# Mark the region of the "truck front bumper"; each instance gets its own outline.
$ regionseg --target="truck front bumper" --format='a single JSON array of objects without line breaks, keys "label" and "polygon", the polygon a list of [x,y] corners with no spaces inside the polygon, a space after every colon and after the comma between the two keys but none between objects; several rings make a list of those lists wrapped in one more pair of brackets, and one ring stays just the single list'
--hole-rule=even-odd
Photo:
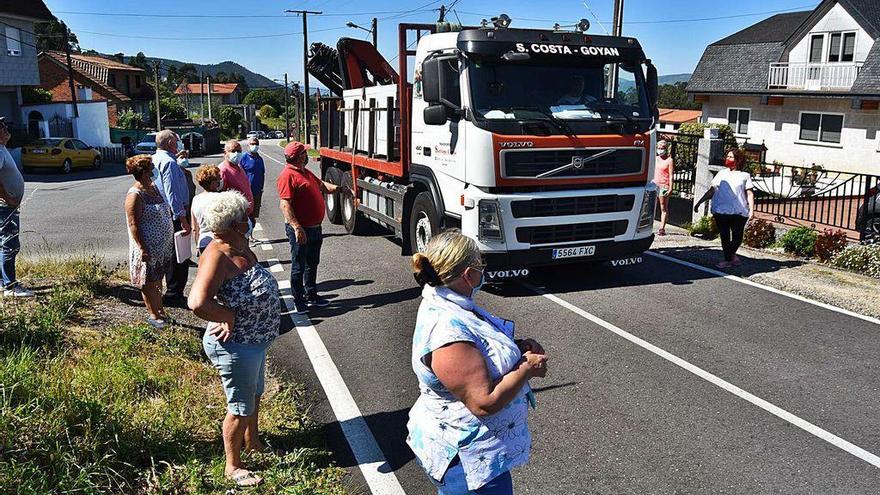
[{"label": "truck front bumper", "polygon": [[488,282],[524,277],[528,275],[531,268],[567,264],[590,263],[621,260],[622,264],[638,263],[642,254],[649,249],[654,239],[654,234],[647,237],[628,241],[612,241],[588,242],[579,245],[590,246],[595,246],[595,252],[592,256],[557,259],[552,258],[553,248],[536,248],[493,253],[484,253],[483,257],[487,265],[485,271]]}]

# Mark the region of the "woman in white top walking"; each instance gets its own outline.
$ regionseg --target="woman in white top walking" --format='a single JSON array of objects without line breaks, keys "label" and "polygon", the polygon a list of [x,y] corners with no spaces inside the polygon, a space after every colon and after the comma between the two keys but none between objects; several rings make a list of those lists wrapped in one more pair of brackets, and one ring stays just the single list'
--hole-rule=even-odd
[{"label": "woman in white top walking", "polygon": [[749,173],[739,170],[744,162],[744,156],[739,149],[730,149],[727,153],[725,160],[726,169],[719,171],[712,182],[712,186],[694,206],[694,211],[697,212],[700,205],[711,198],[711,210],[720,234],[724,256],[724,260],[716,265],[717,268],[727,268],[731,266],[739,266],[742,260],[735,254],[742,242],[745,225],[752,215],[754,210],[754,197],[752,181]]},{"label": "woman in white top walking", "polygon": [[412,264],[416,279],[425,285],[413,338],[412,365],[419,382],[420,395],[409,414],[407,442],[419,463],[437,487],[439,495],[512,495],[513,488],[510,470],[529,461],[531,438],[527,420],[529,405],[534,406],[534,398],[527,380],[536,377],[545,377],[547,357],[542,347],[532,339],[514,340],[514,322],[496,317],[474,303],[473,298],[482,285],[484,268],[476,242],[455,230],[448,230],[432,237],[424,253],[414,254]]}]

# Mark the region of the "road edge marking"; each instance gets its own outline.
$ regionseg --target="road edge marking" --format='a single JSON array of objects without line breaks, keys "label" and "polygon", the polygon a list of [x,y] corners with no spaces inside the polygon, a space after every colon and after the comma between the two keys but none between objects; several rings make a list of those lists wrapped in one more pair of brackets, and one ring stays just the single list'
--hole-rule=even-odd
[{"label": "road edge marking", "polygon": [[817,437],[874,466],[880,468],[880,457],[797,416],[728,382],[717,376],[616,326],[552,294],[546,292],[527,282],[519,282],[524,286],[535,293],[592,322],[644,349],[701,378],[787,422]]},{"label": "road edge marking", "polygon": [[[394,472],[389,469],[385,472],[380,471],[381,466],[388,466],[387,460],[322,340],[307,315],[294,313],[294,304],[293,297],[281,297],[288,310],[287,314],[295,326],[295,330],[306,352],[327,399],[371,492],[376,495],[406,495]],[[290,280],[281,280],[278,287],[285,290],[290,290]]]},{"label": "road edge marking", "polygon": [[875,324],[880,325],[880,319],[858,313],[826,303],[818,301],[793,293],[756,282],[748,279],[710,268],[691,262],[653,251],[645,251],[645,254],[667,261],[680,264],[687,267],[708,273],[733,281],[745,284],[816,306],[825,309],[856,318]]}]

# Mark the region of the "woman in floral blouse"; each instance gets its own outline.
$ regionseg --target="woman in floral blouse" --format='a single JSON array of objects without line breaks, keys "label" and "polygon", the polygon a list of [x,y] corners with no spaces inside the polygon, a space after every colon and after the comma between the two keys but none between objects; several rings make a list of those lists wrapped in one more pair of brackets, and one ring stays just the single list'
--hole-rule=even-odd
[{"label": "woman in floral blouse", "polygon": [[482,495],[513,494],[510,469],[528,462],[531,440],[527,422],[528,408],[535,403],[528,381],[531,377],[545,377],[547,370],[547,355],[538,343],[530,339],[515,342],[513,323],[494,316],[475,304],[473,299],[483,283],[483,265],[476,243],[456,230],[449,230],[433,237],[424,254],[416,253],[411,260],[417,281],[425,284],[413,340],[412,365],[419,381],[420,395],[410,412],[408,443],[420,464],[437,487],[439,495],[477,494]]}]

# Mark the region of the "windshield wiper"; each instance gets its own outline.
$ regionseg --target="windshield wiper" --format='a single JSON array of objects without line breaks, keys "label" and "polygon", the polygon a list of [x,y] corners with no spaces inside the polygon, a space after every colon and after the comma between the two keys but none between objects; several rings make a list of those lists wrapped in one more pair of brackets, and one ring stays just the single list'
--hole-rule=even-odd
[{"label": "windshield wiper", "polygon": [[536,107],[506,107],[512,111],[520,110],[523,111],[530,111],[538,113],[546,118],[542,120],[552,122],[556,128],[570,136],[576,134],[568,124],[554,116],[551,113]]}]

